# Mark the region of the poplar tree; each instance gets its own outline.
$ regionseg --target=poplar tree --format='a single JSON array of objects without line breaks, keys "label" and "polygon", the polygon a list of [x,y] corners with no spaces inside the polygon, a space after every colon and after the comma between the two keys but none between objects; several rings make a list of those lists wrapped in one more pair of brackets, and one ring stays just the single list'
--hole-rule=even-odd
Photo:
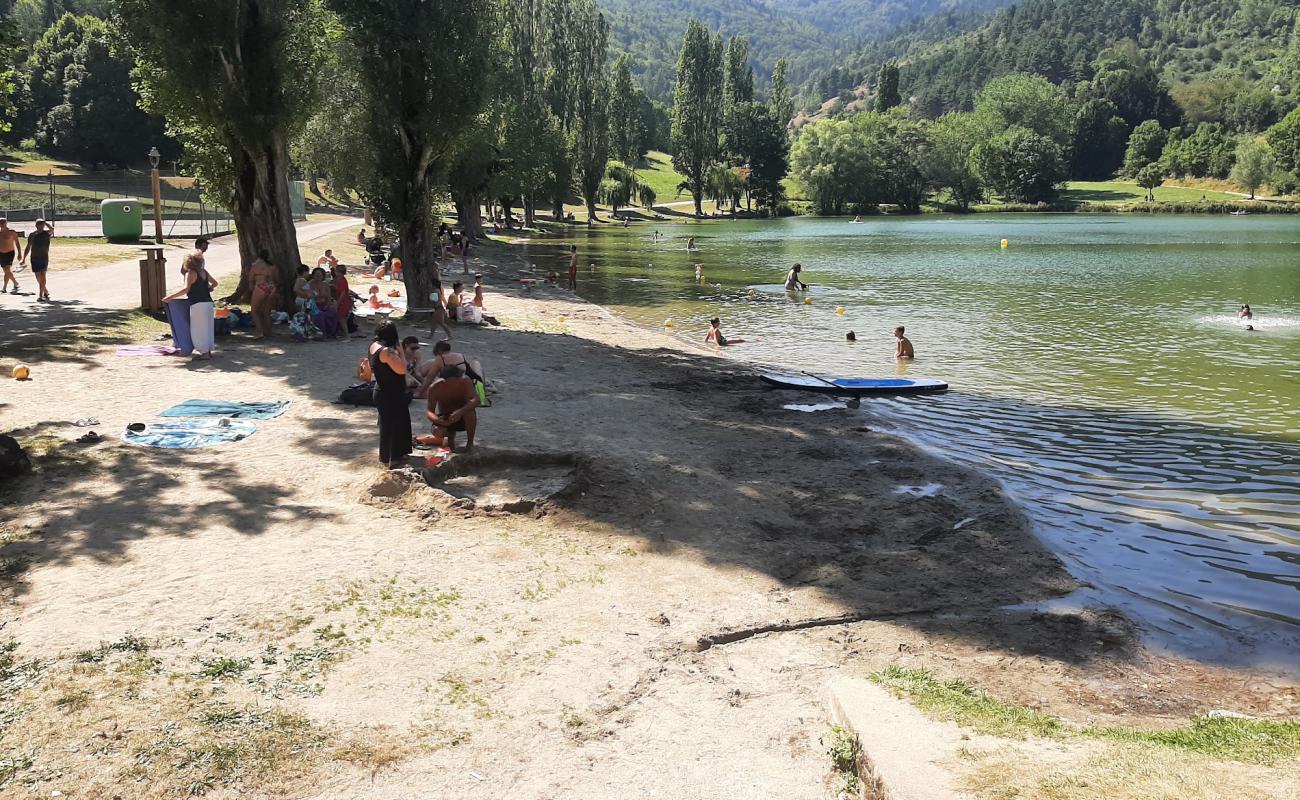
[{"label": "poplar tree", "polygon": [[748,108],[753,99],[754,87],[753,70],[749,63],[749,39],[742,37],[733,37],[728,42],[724,56],[723,87],[723,135],[722,148],[730,161],[736,164],[748,163],[750,148],[747,143],[752,126]]},{"label": "poplar tree", "polygon": [[877,93],[875,99],[874,110],[882,112],[900,105],[902,100],[899,91],[899,68],[895,62],[887,62],[880,67],[877,85]]},{"label": "poplar tree", "polygon": [[283,298],[288,302],[300,257],[289,197],[289,143],[311,113],[317,93],[316,66],[323,34],[323,18],[318,0],[227,0],[223,2],[178,2],[174,0],[117,0],[122,32],[132,47],[145,107],[167,118],[169,131],[185,144],[187,159],[208,185],[227,201],[238,230],[238,242],[244,269],[234,297],[241,300],[249,296],[248,268],[259,250],[268,250],[277,271]]},{"label": "poplar tree", "polygon": [[575,122],[570,141],[573,162],[590,221],[596,220],[597,195],[604,176],[609,153],[609,85],[607,75],[607,52],[608,26],[603,15],[592,0],[577,0],[571,37],[575,44],[573,96]]},{"label": "poplar tree", "polygon": [[788,126],[794,115],[794,104],[787,81],[787,61],[782,57],[776,62],[773,73],[770,106],[773,117],[784,127]]},{"label": "poplar tree", "polygon": [[616,61],[613,69],[614,77],[610,88],[609,115],[610,153],[613,158],[633,168],[642,154],[641,146],[642,136],[641,102],[631,76],[631,60],[629,54],[623,53]]},{"label": "poplar tree", "polygon": [[357,67],[366,105],[367,151],[356,153],[368,166],[359,192],[398,231],[402,245],[404,281],[410,297],[421,302],[430,296],[434,266],[431,225],[434,186],[445,176],[464,132],[478,122],[477,116],[484,103],[492,43],[494,7],[490,0],[327,0],[344,24],[345,33],[357,57]]},{"label": "poplar tree", "polygon": [[722,113],[722,41],[720,36],[711,38],[707,29],[697,20],[692,20],[687,26],[677,64],[671,129],[674,149],[673,167],[685,177],[684,184],[692,194],[696,216],[702,216],[702,201],[705,197],[709,169],[719,158],[719,135]]}]

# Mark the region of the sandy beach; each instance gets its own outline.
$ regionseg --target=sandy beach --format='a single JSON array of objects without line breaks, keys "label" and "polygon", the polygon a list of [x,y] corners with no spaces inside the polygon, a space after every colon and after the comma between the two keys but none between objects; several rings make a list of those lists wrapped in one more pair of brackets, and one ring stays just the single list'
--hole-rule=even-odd
[{"label": "sandy beach", "polygon": [[[479,417],[479,452],[437,489],[379,468],[375,409],[335,404],[368,340],[292,343],[282,327],[269,345],[241,333],[219,340],[215,360],[115,356],[114,344],[150,343],[163,326],[123,316],[140,294],[130,263],[58,274],[56,245],[51,290],[58,302],[38,308],[29,297],[0,296],[0,372],[26,362],[33,379],[0,383],[0,431],[37,444],[39,473],[0,485],[4,607],[0,641],[13,641],[9,702],[28,709],[3,723],[3,744],[19,757],[4,797],[172,797],[201,788],[206,797],[826,798],[828,792],[826,682],[898,665],[966,679],[1003,698],[1075,721],[1168,726],[1217,708],[1276,718],[1300,712],[1300,691],[1269,679],[1145,651],[1124,617],[1097,611],[1038,612],[1026,606],[1066,595],[1078,586],[993,481],[928,455],[846,412],[810,415],[782,408],[803,396],[767,390],[745,365],[631,324],[554,286],[521,289],[522,260],[508,244],[484,245],[470,263],[488,276],[487,305],[502,327],[456,326],[452,349],[478,359],[499,390]],[[125,427],[186,399],[291,402],[248,439],[207,449],[160,451],[122,442]],[[218,241],[209,259],[225,293],[238,269],[232,241]],[[343,218],[302,227],[304,251],[359,224]],[[72,445],[83,417],[97,417],[101,443]],[[399,331],[433,343],[426,323],[398,322]],[[419,400],[410,407],[416,432],[428,430]],[[355,247],[339,253],[349,265],[361,260]]]}]

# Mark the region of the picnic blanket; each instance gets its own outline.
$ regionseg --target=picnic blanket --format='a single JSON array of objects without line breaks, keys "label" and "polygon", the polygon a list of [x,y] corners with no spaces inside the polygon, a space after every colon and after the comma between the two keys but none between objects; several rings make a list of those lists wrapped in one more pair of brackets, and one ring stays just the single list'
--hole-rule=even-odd
[{"label": "picnic blanket", "polygon": [[180,352],[178,348],[165,345],[148,344],[150,345],[132,345],[118,346],[116,350],[116,355],[120,357],[139,356],[166,356],[173,355]]},{"label": "picnic blanket", "polygon": [[353,313],[360,317],[385,316],[397,312],[406,312],[408,305],[406,297],[390,297],[381,295],[381,300],[389,303],[391,307],[376,309],[370,307],[368,298],[354,305]]},{"label": "picnic blanket", "polygon": [[123,436],[124,441],[137,445],[171,449],[188,449],[206,447],[227,442],[240,441],[256,432],[256,425],[251,421],[224,419],[189,419],[176,422],[162,422],[148,424],[144,431],[127,431]]},{"label": "picnic blanket", "polygon": [[234,402],[210,400],[192,399],[159,412],[159,416],[172,417],[217,418],[270,419],[280,416],[289,405],[289,401],[263,402]]}]

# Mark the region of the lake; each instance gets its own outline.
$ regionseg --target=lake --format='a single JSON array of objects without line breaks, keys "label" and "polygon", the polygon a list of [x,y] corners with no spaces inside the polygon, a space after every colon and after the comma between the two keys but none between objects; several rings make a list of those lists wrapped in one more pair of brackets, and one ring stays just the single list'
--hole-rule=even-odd
[{"label": "lake", "polygon": [[[996,477],[1030,517],[1038,534],[1090,588],[1065,601],[1113,603],[1143,623],[1153,644],[1228,663],[1300,672],[1300,398],[1300,218],[1279,216],[1002,215],[848,219],[812,218],[660,225],[665,240],[651,240],[652,225],[578,232],[580,294],[649,327],[671,318],[675,335],[702,342],[710,316],[719,315],[726,335],[750,340],[725,350],[729,357],[835,375],[936,377],[950,382],[953,391],[933,397],[864,401],[861,413],[875,415],[878,426]],[[892,329],[902,324],[919,355],[909,367],[894,364]],[[780,288],[789,266],[801,261],[811,303]],[[561,270],[553,245],[533,247],[533,261]],[[1257,316],[1249,332],[1235,319],[1240,303],[1250,303]],[[685,237],[694,235],[701,249],[688,253]]]}]

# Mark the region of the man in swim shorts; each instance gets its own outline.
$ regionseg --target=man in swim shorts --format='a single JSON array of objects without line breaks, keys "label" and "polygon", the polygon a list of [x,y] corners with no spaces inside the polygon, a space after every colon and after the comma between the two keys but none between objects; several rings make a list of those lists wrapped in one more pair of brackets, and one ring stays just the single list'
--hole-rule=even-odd
[{"label": "man in swim shorts", "polygon": [[455,450],[455,434],[463,430],[467,436],[466,453],[472,452],[477,426],[476,410],[480,403],[473,382],[463,374],[460,365],[447,365],[439,373],[440,380],[428,388],[428,403],[426,415],[436,432],[444,435],[448,449]]},{"label": "man in swim shorts", "polygon": [[904,326],[898,326],[894,331],[896,342],[896,349],[895,358],[905,360],[913,360],[915,356],[913,345],[910,341],[904,334],[905,330]]},{"label": "man in swim shorts", "polygon": [[41,218],[35,221],[36,231],[29,237],[21,261],[29,261],[31,269],[38,283],[38,300],[47,301],[51,298],[48,292],[46,275],[49,265],[49,256],[51,240],[54,233],[53,226]]},{"label": "man in swim shorts", "polygon": [[18,254],[19,234],[8,226],[7,218],[0,217],[0,265],[3,269],[4,279],[3,292],[8,292],[9,283],[13,282],[13,293],[17,294],[19,290],[18,282],[12,271],[12,267]]}]

